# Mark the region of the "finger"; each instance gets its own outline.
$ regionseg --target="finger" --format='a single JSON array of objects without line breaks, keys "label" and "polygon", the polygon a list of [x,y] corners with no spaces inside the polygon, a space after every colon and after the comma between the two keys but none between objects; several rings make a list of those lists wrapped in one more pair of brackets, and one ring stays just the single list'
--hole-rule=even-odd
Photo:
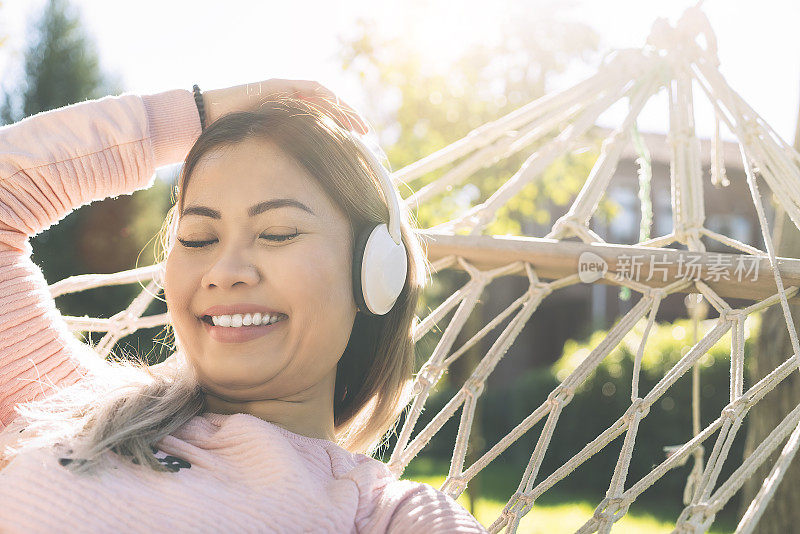
[{"label": "finger", "polygon": [[342,107],[332,100],[318,96],[305,94],[300,96],[302,99],[324,114],[329,116],[335,120],[339,126],[351,131],[360,131],[361,127]]},{"label": "finger", "polygon": [[327,100],[344,109],[344,112],[352,116],[352,118],[358,122],[358,127],[366,131],[368,128],[365,121],[363,120],[355,109],[340,98],[332,91],[316,81],[300,80],[295,82],[298,89],[310,96]]},{"label": "finger", "polygon": [[329,89],[317,81],[305,80],[295,80],[292,85],[301,92],[315,96],[324,97],[334,101],[337,99],[336,95]]},{"label": "finger", "polygon": [[307,98],[318,101],[325,109],[335,116],[340,124],[349,130],[364,134],[368,133],[369,129],[366,123],[361,117],[356,110],[341,99],[334,93],[319,83],[314,81],[301,81],[295,82],[296,89]]},{"label": "finger", "polygon": [[369,130],[365,120],[362,118],[356,110],[345,102],[341,100],[339,100],[340,105],[351,120],[354,121],[357,131],[362,134],[366,134]]},{"label": "finger", "polygon": [[354,109],[340,100],[337,102],[333,102],[325,98],[318,97],[314,97],[314,100],[337,120],[341,126],[349,130],[362,134],[366,134],[369,130],[366,123]]}]

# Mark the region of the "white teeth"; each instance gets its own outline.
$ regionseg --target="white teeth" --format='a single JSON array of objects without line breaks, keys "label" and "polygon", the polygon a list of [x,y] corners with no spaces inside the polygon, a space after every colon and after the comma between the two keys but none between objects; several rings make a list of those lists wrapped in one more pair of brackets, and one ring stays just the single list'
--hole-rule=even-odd
[{"label": "white teeth", "polygon": [[216,326],[229,327],[236,327],[256,325],[266,325],[275,323],[285,318],[280,314],[272,314],[256,312],[252,314],[239,314],[227,315],[211,316],[212,323]]}]

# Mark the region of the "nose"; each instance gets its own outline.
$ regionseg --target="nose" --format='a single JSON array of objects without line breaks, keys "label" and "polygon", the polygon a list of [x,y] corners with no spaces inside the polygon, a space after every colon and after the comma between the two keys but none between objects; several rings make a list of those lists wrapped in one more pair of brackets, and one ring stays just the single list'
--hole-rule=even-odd
[{"label": "nose", "polygon": [[249,259],[245,250],[231,248],[221,252],[214,262],[206,271],[201,280],[203,287],[208,288],[216,287],[225,289],[233,287],[238,284],[251,285],[257,284],[261,279],[261,275],[258,268]]}]

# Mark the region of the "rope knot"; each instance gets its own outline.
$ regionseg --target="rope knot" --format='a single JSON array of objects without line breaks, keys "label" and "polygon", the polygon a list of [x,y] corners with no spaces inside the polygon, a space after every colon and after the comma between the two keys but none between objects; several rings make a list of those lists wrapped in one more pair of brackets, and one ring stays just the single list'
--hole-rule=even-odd
[{"label": "rope knot", "polygon": [[599,521],[606,521],[615,522],[627,513],[629,507],[621,497],[605,497],[599,504],[594,513],[593,517]]},{"label": "rope knot", "polygon": [[736,410],[733,406],[729,406],[729,407],[724,408],[721,413],[721,417],[729,419],[730,421],[734,421],[738,415]]},{"label": "rope knot", "polygon": [[515,523],[519,515],[515,512],[504,512],[505,516],[507,519],[506,524],[509,525]]},{"label": "rope knot", "polygon": [[701,228],[694,226],[685,226],[681,223],[678,223],[678,228],[674,231],[676,241],[687,245],[693,241],[702,243],[701,239],[702,235]]},{"label": "rope knot", "polygon": [[473,280],[480,283],[480,285],[484,286],[488,284],[492,280],[492,276],[488,273],[484,271],[481,271],[476,269],[475,272],[469,272]]},{"label": "rope knot", "polygon": [[682,511],[678,519],[674,532],[683,533],[689,533],[704,532],[708,530],[715,517],[716,513],[707,503],[696,503],[688,506]]},{"label": "rope knot", "polygon": [[417,380],[413,389],[413,394],[417,395],[423,391],[426,387],[436,383],[444,368],[440,365],[426,364],[420,371],[417,376]]},{"label": "rope knot", "polygon": [[666,295],[666,291],[662,288],[650,288],[649,293],[650,296],[654,299],[663,300]]},{"label": "rope knot", "polygon": [[697,503],[689,505],[685,508],[681,515],[685,522],[693,522],[694,519],[698,519],[705,521],[714,514],[710,509],[707,503]]},{"label": "rope knot", "polygon": [[732,422],[741,417],[744,412],[748,407],[748,403],[745,397],[740,397],[731,403],[722,410],[721,416],[728,419],[732,421]]},{"label": "rope knot", "polygon": [[531,285],[531,289],[532,297],[539,293],[543,298],[551,294],[553,290],[551,284],[542,282],[538,282]]},{"label": "rope knot", "polygon": [[443,489],[443,493],[444,492],[454,499],[457,499],[465,490],[467,486],[467,482],[464,478],[459,476],[460,477],[452,477],[450,481],[446,485],[445,489]]},{"label": "rope knot", "polygon": [[638,413],[640,415],[639,419],[641,420],[649,414],[650,409],[650,405],[644,405],[644,398],[639,397],[633,400],[631,405],[626,412],[623,418],[631,424]]},{"label": "rope knot", "polygon": [[593,517],[599,521],[610,519],[611,514],[609,512],[608,508],[609,498],[604,498],[598,505],[594,512]]},{"label": "rope knot", "polygon": [[685,229],[684,233],[689,237],[698,241],[700,241],[702,236],[701,232],[701,228],[696,226],[692,226]]},{"label": "rope knot", "polygon": [[515,513],[518,511],[523,511],[532,507],[534,501],[533,497],[529,495],[524,493],[516,492],[509,501],[511,505],[510,509],[515,511]]},{"label": "rope knot", "polygon": [[115,315],[110,318],[110,325],[107,332],[118,338],[124,337],[136,330],[132,325],[136,320],[137,318],[134,313],[128,310],[123,310],[123,311]]},{"label": "rope knot", "polygon": [[471,378],[466,381],[462,389],[463,389],[464,393],[474,398],[479,397],[482,393],[484,389],[485,385],[484,381],[480,380],[476,378]]},{"label": "rope knot", "polygon": [[720,311],[719,314],[720,319],[726,322],[735,322],[740,321],[743,315],[741,310],[727,308]]},{"label": "rope knot", "polygon": [[553,225],[549,234],[550,237],[554,239],[563,239],[565,231],[572,228],[571,220],[565,216],[561,217]]},{"label": "rope knot", "polygon": [[574,389],[568,387],[561,384],[552,391],[548,397],[548,403],[552,405],[554,409],[562,407],[570,402],[574,396]]}]

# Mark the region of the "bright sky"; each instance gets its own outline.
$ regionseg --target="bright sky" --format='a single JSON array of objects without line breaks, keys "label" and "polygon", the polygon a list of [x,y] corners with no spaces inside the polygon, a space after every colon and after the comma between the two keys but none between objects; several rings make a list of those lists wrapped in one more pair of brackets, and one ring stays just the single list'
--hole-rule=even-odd
[{"label": "bright sky", "polygon": [[[494,1],[462,0],[458,2],[411,0],[362,0],[285,2],[229,0],[222,2],[175,0],[72,0],[81,9],[86,26],[98,45],[105,70],[118,74],[126,91],[145,93],[198,84],[205,89],[276,77],[318,79],[356,107],[365,100],[357,82],[342,75],[337,57],[339,36],[351,31],[358,16],[370,18],[389,32],[406,20],[414,23],[417,41],[431,61],[446,61],[465,43],[502,35],[502,20]],[[705,0],[703,6],[717,34],[723,76],[787,141],[793,141],[800,99],[800,3],[795,0]],[[602,37],[602,50],[623,47],[641,47],[655,18],[662,16],[674,21],[693,0],[574,0],[572,7],[559,8],[569,17],[592,25]],[[8,35],[8,42],[0,51],[0,81],[12,78],[12,64],[23,54],[26,23],[41,8],[44,0],[0,0],[0,34]],[[645,131],[665,131],[667,118],[664,98],[657,98],[646,109],[638,125]],[[698,133],[708,136],[714,131],[709,116],[702,106],[698,110]],[[541,9],[542,0],[516,0],[515,8]],[[621,118],[613,112],[602,121],[609,126]],[[569,83],[574,83],[590,72],[580,70]]]}]

